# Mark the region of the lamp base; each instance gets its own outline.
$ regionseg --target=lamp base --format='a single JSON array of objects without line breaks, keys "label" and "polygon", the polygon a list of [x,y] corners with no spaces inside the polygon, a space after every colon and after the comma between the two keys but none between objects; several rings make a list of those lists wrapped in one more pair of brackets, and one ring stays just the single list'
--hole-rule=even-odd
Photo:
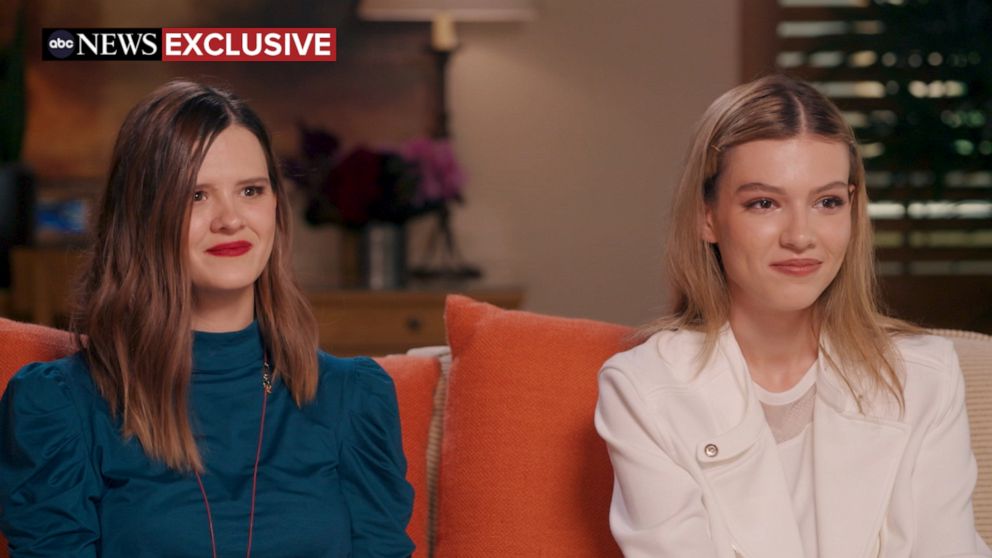
[{"label": "lamp base", "polygon": [[443,50],[432,47],[428,50],[434,57],[437,81],[435,87],[437,96],[436,105],[437,117],[432,134],[433,138],[450,138],[448,105],[447,100],[447,67],[454,50]]},{"label": "lamp base", "polygon": [[444,205],[437,213],[436,223],[429,237],[423,264],[409,267],[409,276],[414,279],[429,281],[463,281],[479,279],[483,277],[483,273],[478,267],[465,262],[458,248],[450,222],[450,210]]}]

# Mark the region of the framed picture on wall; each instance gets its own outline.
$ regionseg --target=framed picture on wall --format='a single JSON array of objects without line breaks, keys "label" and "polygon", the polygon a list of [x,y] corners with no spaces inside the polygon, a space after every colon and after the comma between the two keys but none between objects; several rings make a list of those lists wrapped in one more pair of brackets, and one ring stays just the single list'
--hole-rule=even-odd
[{"label": "framed picture on wall", "polygon": [[34,244],[42,246],[63,245],[77,245],[86,243],[92,231],[92,216],[95,212],[101,186],[100,180],[92,178],[62,178],[60,179],[41,179],[38,185],[34,213]]}]

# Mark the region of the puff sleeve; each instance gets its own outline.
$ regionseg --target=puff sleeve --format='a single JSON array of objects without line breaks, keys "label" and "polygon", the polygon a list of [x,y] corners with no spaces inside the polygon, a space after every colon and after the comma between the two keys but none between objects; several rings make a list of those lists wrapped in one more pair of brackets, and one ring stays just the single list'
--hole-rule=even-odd
[{"label": "puff sleeve", "polygon": [[410,556],[415,546],[405,532],[412,512],[413,489],[406,480],[406,461],[402,447],[399,412],[393,381],[381,367],[370,359],[357,359],[346,405],[345,431],[342,439],[341,458],[343,491],[351,515],[354,558],[387,557],[394,558]]},{"label": "puff sleeve", "polygon": [[10,381],[0,402],[0,530],[7,537],[12,558],[39,557],[95,557],[100,536],[97,508],[101,486],[92,462],[82,420],[65,379],[65,369],[57,363],[35,363],[25,367]]}]

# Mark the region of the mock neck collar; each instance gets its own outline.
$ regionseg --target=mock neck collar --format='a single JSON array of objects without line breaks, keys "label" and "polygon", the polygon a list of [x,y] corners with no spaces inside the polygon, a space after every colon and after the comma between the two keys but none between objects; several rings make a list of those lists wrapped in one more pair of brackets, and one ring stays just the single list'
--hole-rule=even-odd
[{"label": "mock neck collar", "polygon": [[234,369],[261,362],[264,350],[257,321],[252,321],[247,327],[239,331],[218,333],[193,331],[193,358],[194,370],[199,371]]},{"label": "mock neck collar", "polygon": [[[846,386],[843,374],[835,368],[834,357],[835,353],[828,336],[820,333],[818,355],[815,362],[817,393],[818,398],[827,402],[837,411],[843,413],[863,413],[858,408],[858,400],[865,400],[867,389],[863,384],[864,380],[856,377],[848,380],[852,382],[851,387]],[[744,356],[739,344],[728,321],[721,327],[718,342],[723,348],[726,355],[742,364],[749,385],[757,385],[751,383]]]}]

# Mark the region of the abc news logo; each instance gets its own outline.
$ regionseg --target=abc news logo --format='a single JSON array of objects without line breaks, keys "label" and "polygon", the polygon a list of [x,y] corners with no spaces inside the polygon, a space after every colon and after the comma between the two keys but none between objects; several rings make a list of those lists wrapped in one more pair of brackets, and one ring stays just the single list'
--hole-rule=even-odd
[{"label": "abc news logo", "polygon": [[161,60],[161,30],[156,28],[120,28],[118,29],[43,29],[43,60]]},{"label": "abc news logo", "polygon": [[95,28],[55,29],[45,28],[42,32],[43,60],[81,61],[95,60],[210,61],[336,61],[336,30],[332,28]]}]

